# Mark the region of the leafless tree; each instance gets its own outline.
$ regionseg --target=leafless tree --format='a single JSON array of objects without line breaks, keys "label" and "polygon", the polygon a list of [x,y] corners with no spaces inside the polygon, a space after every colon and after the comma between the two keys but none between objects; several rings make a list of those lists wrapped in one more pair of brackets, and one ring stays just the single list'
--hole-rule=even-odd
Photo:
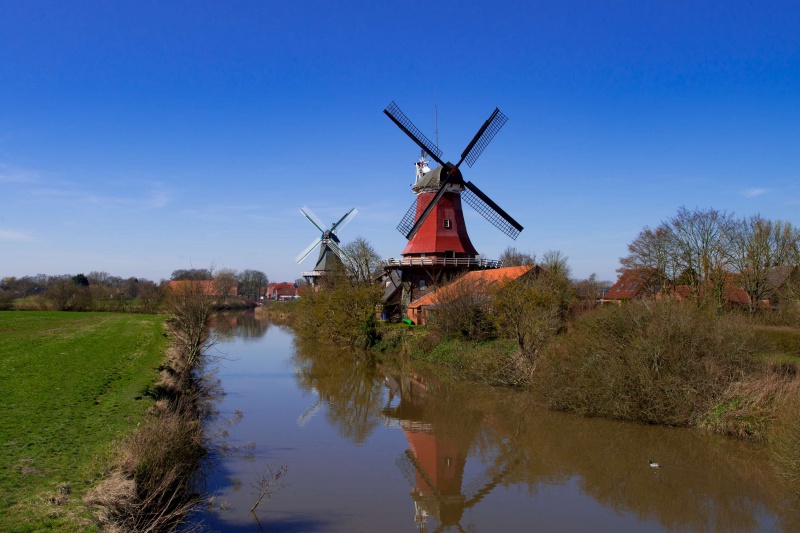
[{"label": "leafless tree", "polygon": [[729,255],[727,251],[727,236],[733,223],[733,216],[726,212],[712,209],[690,211],[683,205],[668,222],[671,231],[677,259],[698,302],[704,300],[721,304],[722,288],[729,276]]},{"label": "leafless tree", "polygon": [[672,231],[667,224],[660,224],[655,230],[646,226],[628,246],[629,255],[620,259],[621,266],[620,271],[637,270],[647,273],[645,290],[652,295],[660,291],[669,291],[671,287],[671,281],[676,279],[679,274],[679,263],[675,248]]},{"label": "leafless tree", "polygon": [[252,269],[247,269],[237,274],[237,279],[239,283],[238,289],[239,295],[256,301],[261,295],[261,288],[268,286],[268,277],[264,272]]},{"label": "leafless tree", "polygon": [[785,279],[778,267],[791,267],[796,257],[800,242],[800,231],[789,222],[765,220],[760,214],[736,221],[730,226],[727,237],[729,258],[732,266],[739,275],[738,285],[748,293],[751,312],[755,310],[759,301],[772,294]]},{"label": "leafless tree", "polygon": [[503,267],[535,265],[536,261],[536,257],[535,254],[531,254],[517,250],[515,247],[508,246],[500,255],[499,260],[502,264]]},{"label": "leafless tree", "polygon": [[[216,341],[208,326],[208,321],[215,309],[216,303],[216,297],[207,288],[206,284],[198,280],[188,280],[177,287],[169,289],[166,300],[166,309],[172,316],[172,332],[175,338],[175,343],[181,352],[182,359],[186,364],[188,368],[193,368],[198,358]],[[213,275],[212,268],[209,273]]]},{"label": "leafless tree", "polygon": [[236,276],[237,274],[235,270],[226,268],[220,268],[215,272],[214,279],[214,287],[218,294],[226,301],[233,289],[237,285]]},{"label": "leafless tree", "polygon": [[372,284],[382,271],[381,258],[369,242],[362,237],[357,237],[353,240],[342,247],[345,256],[343,259],[346,275],[350,278],[352,282],[358,286],[366,286]]}]

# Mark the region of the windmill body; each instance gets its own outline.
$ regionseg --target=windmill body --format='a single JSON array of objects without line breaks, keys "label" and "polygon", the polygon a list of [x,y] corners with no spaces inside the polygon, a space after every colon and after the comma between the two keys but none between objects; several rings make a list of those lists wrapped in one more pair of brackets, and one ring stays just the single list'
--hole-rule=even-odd
[{"label": "windmill body", "polygon": [[354,208],[349,211],[335,223],[328,227],[319,220],[308,207],[303,207],[300,212],[322,233],[306,249],[297,256],[296,260],[299,264],[319,246],[319,255],[313,271],[303,272],[303,276],[310,285],[315,286],[321,277],[328,274],[342,264],[342,260],[345,256],[340,246],[340,241],[337,232],[344,228],[357,213],[358,211]]},{"label": "windmill body", "polygon": [[[514,239],[524,228],[471,182],[465,181],[459,168],[464,161],[471,167],[507,119],[497,108],[486,120],[463,152],[459,161],[455,164],[441,160],[441,150],[418,130],[393,101],[384,113],[424,151],[416,167],[416,181],[412,188],[417,197],[401,221],[397,228],[408,240],[399,260],[389,259],[385,264],[388,275],[384,303],[388,315],[405,319],[405,310],[412,301],[426,295],[435,286],[470,270],[501,267],[500,262],[480,258],[468,235],[462,205],[463,200],[504,233]],[[432,171],[428,165],[425,154],[439,164]]]},{"label": "windmill body", "polygon": [[[405,258],[422,257],[475,258],[478,254],[468,235],[462,209],[461,194],[463,188],[451,184],[436,204],[417,232],[408,242],[401,255]],[[439,188],[443,167],[438,167],[423,175],[413,188],[417,196],[414,206],[414,222],[418,220],[435,196]]]}]

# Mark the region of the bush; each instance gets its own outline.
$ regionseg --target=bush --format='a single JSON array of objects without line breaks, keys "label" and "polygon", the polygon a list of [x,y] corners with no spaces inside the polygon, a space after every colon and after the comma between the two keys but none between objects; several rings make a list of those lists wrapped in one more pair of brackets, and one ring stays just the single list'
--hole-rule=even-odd
[{"label": "bush", "polygon": [[0,289],[0,310],[9,310],[13,308],[14,302],[16,298],[14,294],[10,291]]},{"label": "bush", "polygon": [[574,329],[544,350],[534,377],[534,384],[551,408],[573,411],[587,415],[673,425],[695,425],[722,395],[729,385],[740,380],[752,364],[752,340],[747,338],[739,320],[729,316],[716,317],[690,304],[668,301],[652,303],[635,302],[628,305],[607,307],[580,319]]},{"label": "bush", "polygon": [[382,291],[380,285],[354,286],[347,279],[331,280],[317,290],[308,290],[302,298],[296,302],[296,310],[294,318],[294,327],[297,334],[303,338],[326,342],[345,347],[369,348],[377,343],[379,339],[377,324],[375,318],[376,306],[380,301]]}]

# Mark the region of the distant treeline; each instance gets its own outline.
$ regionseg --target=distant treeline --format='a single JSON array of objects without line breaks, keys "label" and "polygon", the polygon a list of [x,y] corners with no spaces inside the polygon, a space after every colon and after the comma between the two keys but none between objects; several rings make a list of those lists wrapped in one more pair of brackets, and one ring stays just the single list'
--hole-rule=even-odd
[{"label": "distant treeline", "polygon": [[92,271],[88,273],[53,275],[40,274],[20,277],[5,277],[0,280],[0,309],[35,309],[46,310],[138,312],[152,313],[160,310],[164,302],[165,292],[169,281],[188,280],[213,280],[220,293],[227,296],[233,293],[242,298],[257,300],[262,294],[269,281],[266,273],[253,269],[239,271],[228,269],[192,269],[176,269],[169,279],[163,279],[158,282],[143,278],[130,277],[124,278],[101,271]]}]

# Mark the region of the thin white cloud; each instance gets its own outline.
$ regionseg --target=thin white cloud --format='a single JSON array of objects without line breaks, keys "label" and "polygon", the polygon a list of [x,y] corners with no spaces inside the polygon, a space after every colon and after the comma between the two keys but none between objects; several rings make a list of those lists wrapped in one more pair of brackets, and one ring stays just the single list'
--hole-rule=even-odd
[{"label": "thin white cloud", "polygon": [[129,207],[133,209],[149,210],[161,208],[166,206],[171,202],[171,198],[169,194],[160,190],[154,190],[144,197],[132,197],[110,196],[99,195],[80,191],[72,191],[63,189],[49,188],[39,188],[31,190],[31,194],[38,196],[69,198],[75,198],[81,202],[109,207]]},{"label": "thin white cloud", "polygon": [[39,181],[39,177],[37,173],[30,171],[15,169],[5,165],[0,164],[0,183],[35,183]]},{"label": "thin white cloud", "polygon": [[36,242],[37,240],[33,235],[27,232],[11,230],[4,229],[0,228],[0,241],[11,242]]},{"label": "thin white cloud", "polygon": [[760,196],[770,192],[766,189],[760,188],[750,188],[742,192],[744,197],[750,198]]}]

